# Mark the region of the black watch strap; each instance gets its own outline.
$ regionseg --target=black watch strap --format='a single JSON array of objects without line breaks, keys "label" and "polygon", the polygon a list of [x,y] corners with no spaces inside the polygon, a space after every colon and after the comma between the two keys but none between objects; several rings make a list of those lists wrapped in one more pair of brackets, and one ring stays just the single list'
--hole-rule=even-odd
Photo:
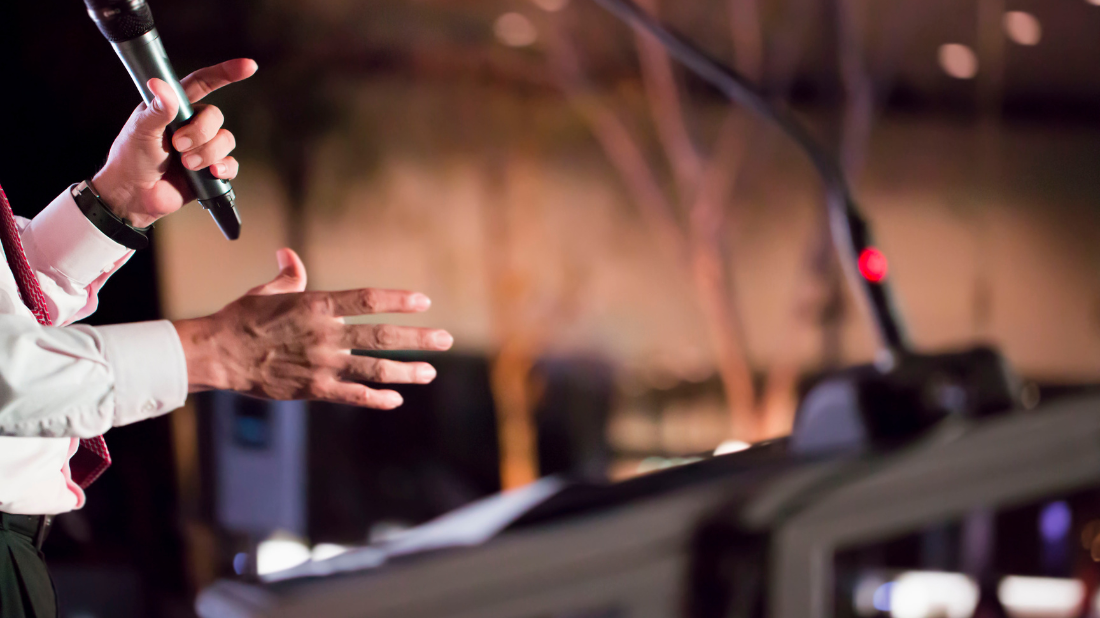
[{"label": "black watch strap", "polygon": [[150,242],[147,235],[152,226],[145,228],[135,228],[126,221],[113,213],[103,201],[90,180],[86,180],[71,187],[70,191],[79,208],[90,221],[102,232],[108,237],[128,248],[138,250],[146,248]]}]

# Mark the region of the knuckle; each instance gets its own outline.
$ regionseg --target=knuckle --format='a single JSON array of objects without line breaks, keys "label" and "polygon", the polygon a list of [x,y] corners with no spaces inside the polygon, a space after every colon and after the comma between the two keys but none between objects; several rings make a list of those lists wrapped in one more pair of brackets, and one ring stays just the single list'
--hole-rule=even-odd
[{"label": "knuckle", "polygon": [[196,151],[206,160],[212,162],[223,157],[228,153],[225,148],[224,141],[218,134],[214,134],[212,138],[208,138],[207,141]]},{"label": "knuckle", "polygon": [[354,399],[356,404],[367,407],[373,407],[376,405],[375,398],[375,391],[364,386],[356,392]]},{"label": "knuckle", "polygon": [[397,343],[399,335],[395,327],[388,325],[381,325],[376,328],[374,333],[375,339],[375,343],[380,347],[384,348],[393,346]]},{"label": "knuckle", "polygon": [[435,347],[435,333],[429,330],[422,330],[418,337],[418,343],[421,348],[426,349]]},{"label": "knuckle", "polygon": [[373,313],[377,311],[380,306],[380,300],[379,295],[376,290],[370,289],[360,291],[360,301],[363,309],[368,313]]},{"label": "knuckle", "polygon": [[334,313],[333,299],[328,295],[303,295],[306,309],[311,314],[328,316]]},{"label": "knuckle", "polygon": [[226,155],[235,148],[235,139],[231,132],[225,129],[219,129],[210,143],[213,150],[222,156]]},{"label": "knuckle", "polygon": [[209,115],[207,108],[197,109],[193,119],[187,124],[180,128],[178,132],[193,138],[196,141],[196,145],[200,145],[209,140],[214,134],[216,130],[211,127]]},{"label": "knuckle", "polygon": [[306,384],[306,390],[310,399],[324,399],[328,394],[328,389],[322,380],[318,377],[314,377]]},{"label": "knuckle", "polygon": [[196,88],[200,93],[204,94],[210,91],[210,83],[206,76],[200,71],[194,72],[188,76],[193,82]]},{"label": "knuckle", "polygon": [[389,361],[380,361],[375,365],[374,372],[374,377],[376,382],[391,382],[396,376],[395,368]]},{"label": "knuckle", "polygon": [[205,165],[213,164],[216,159],[218,159],[218,151],[216,141],[209,141],[196,150],[196,153],[200,155]]},{"label": "knuckle", "polygon": [[209,145],[216,137],[218,129],[216,126],[212,126],[208,123],[204,123],[201,125],[196,127],[196,137],[199,145]]}]

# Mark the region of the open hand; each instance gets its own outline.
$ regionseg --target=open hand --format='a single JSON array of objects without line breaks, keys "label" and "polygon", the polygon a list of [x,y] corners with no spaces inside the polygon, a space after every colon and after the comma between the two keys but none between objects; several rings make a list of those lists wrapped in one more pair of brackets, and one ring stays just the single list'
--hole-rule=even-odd
[{"label": "open hand", "polygon": [[288,248],[276,253],[281,273],[272,281],[256,288],[212,316],[174,322],[184,347],[191,392],[221,388],[270,399],[313,399],[389,410],[402,404],[402,398],[394,391],[372,389],[359,382],[424,384],[432,381],[437,373],[429,363],[393,361],[352,355],[349,350],[448,350],[454,340],[445,330],[372,324],[350,325],[343,322],[345,316],[387,313],[414,313],[428,310],[431,301],[422,294],[398,290],[363,289],[334,292],[304,292],[307,274],[299,257]]},{"label": "open hand", "polygon": [[[173,148],[181,154],[183,165],[193,171],[209,167],[214,177],[230,180],[238,173],[238,162],[229,155],[235,146],[234,136],[221,126],[225,118],[216,106],[197,104],[190,122],[177,130],[168,143],[166,128],[175,118],[180,105],[172,89],[164,81],[153,78],[147,84],[156,97],[150,105],[141,104],[134,111],[111,147],[107,162],[93,180],[104,201],[115,214],[137,227],[147,227],[161,217],[174,212],[195,198],[181,174],[169,164]],[[257,63],[248,59],[235,59],[196,71],[180,81],[190,101],[197,102],[213,91],[251,76],[257,71]]]}]

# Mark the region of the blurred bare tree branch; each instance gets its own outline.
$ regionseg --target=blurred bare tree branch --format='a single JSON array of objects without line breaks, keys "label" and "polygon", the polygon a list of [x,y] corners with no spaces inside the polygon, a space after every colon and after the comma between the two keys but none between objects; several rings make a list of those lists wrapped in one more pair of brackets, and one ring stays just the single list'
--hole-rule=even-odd
[{"label": "blurred bare tree branch", "polygon": [[[658,172],[648,161],[638,138],[631,133],[621,115],[586,82],[575,46],[565,34],[560,20],[552,20],[549,44],[550,63],[571,103],[587,122],[665,251],[688,269],[711,338],[729,409],[732,436],[757,440],[760,430],[752,372],[741,333],[741,319],[734,300],[725,231],[726,212],[748,140],[747,125],[738,110],[729,112],[709,153],[704,153],[694,140],[684,110],[682,87],[677,82],[672,63],[662,46],[646,34],[635,35],[647,103],[663,152],[674,174],[676,199],[670,199],[662,187]],[[758,24],[734,26],[739,62],[749,74],[759,74],[763,49]],[[755,0],[730,0],[730,14],[756,16]],[[646,0],[644,7],[656,12],[656,0]]]},{"label": "blurred bare tree branch", "polygon": [[[632,133],[622,113],[588,81],[581,66],[582,44],[565,33],[576,30],[567,13],[548,19],[547,47],[551,69],[566,95],[599,142],[664,251],[688,270],[711,337],[719,375],[726,395],[732,437],[754,441],[786,434],[792,425],[804,339],[820,328],[826,342],[824,353],[827,366],[840,356],[837,332],[843,316],[843,285],[830,247],[824,216],[807,242],[803,267],[792,286],[790,322],[772,356],[760,388],[755,384],[732,279],[728,216],[747,150],[752,142],[751,124],[740,109],[730,110],[707,151],[693,137],[685,102],[686,92],[664,47],[645,34],[634,35],[645,97],[658,141],[672,174],[674,190],[666,191],[659,170],[648,160],[642,139]],[[846,172],[857,177],[863,168],[874,120],[876,76],[868,70],[864,56],[867,10],[864,0],[837,0],[838,63],[845,96],[840,154]],[[789,2],[790,24],[767,50],[758,0],[726,0],[735,68],[756,83],[764,82],[765,51],[771,55],[774,68],[768,82],[784,90],[791,84],[811,10],[801,2]],[[658,0],[641,0],[639,4],[654,14],[659,12]],[[766,149],[759,143],[753,153]]]}]

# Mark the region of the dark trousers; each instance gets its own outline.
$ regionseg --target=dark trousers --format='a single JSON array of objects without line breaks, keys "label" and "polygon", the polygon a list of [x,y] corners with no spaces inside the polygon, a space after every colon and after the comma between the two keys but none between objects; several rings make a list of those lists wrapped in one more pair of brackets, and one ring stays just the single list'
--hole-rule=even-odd
[{"label": "dark trousers", "polygon": [[56,593],[42,554],[36,546],[36,537],[40,534],[41,517],[0,513],[0,618],[58,618]]}]

